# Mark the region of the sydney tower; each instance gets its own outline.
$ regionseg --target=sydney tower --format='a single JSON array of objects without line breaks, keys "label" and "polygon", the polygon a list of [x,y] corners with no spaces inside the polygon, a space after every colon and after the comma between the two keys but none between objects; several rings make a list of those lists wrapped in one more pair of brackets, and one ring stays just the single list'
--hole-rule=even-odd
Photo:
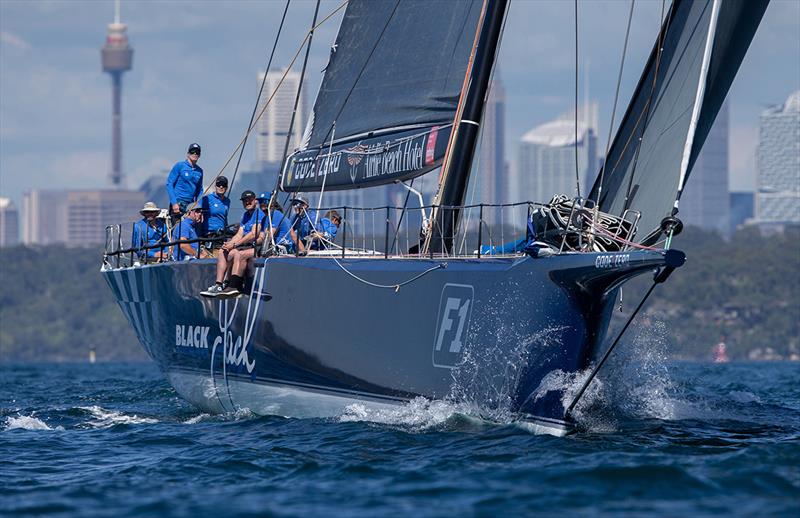
[{"label": "sydney tower", "polygon": [[103,71],[109,73],[112,79],[112,166],[110,174],[111,185],[117,188],[122,187],[123,176],[121,166],[121,98],[122,74],[132,68],[132,58],[133,52],[128,43],[127,26],[120,22],[120,2],[116,0],[114,22],[108,25],[106,41],[101,51]]}]

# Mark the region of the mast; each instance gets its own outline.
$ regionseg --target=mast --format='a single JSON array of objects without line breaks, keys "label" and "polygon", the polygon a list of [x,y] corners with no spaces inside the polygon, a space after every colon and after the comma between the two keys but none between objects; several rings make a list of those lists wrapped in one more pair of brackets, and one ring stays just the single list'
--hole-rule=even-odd
[{"label": "mast", "polygon": [[465,79],[465,93],[462,93],[462,105],[456,116],[454,135],[447,156],[443,165],[437,195],[434,203],[436,207],[432,216],[433,226],[428,234],[425,246],[425,251],[445,252],[450,250],[460,215],[460,209],[440,208],[442,206],[461,206],[464,202],[470,173],[492,71],[494,64],[509,0],[485,0],[475,48],[473,61]]}]

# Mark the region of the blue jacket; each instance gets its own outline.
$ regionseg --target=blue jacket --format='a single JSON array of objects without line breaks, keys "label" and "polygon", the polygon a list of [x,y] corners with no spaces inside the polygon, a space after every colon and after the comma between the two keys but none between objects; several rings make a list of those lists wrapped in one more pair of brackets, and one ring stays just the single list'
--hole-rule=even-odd
[{"label": "blue jacket", "polygon": [[201,230],[201,235],[206,236],[212,232],[216,232],[224,229],[227,224],[227,217],[230,206],[230,198],[226,197],[220,198],[215,192],[201,198],[200,205],[204,211],[204,219]]},{"label": "blue jacket", "polygon": [[[189,218],[183,218],[180,223],[173,231],[173,241],[178,241],[182,238],[189,239],[187,240],[197,239],[198,237],[194,221]],[[178,261],[183,260],[189,255],[180,248],[180,245],[175,245],[173,253],[173,258]],[[199,243],[196,242],[189,244],[196,253]]]},{"label": "blue jacket", "polygon": [[[167,229],[163,220],[157,219],[155,228],[148,224],[146,218],[135,223],[132,233],[131,247],[136,248],[164,243],[168,242]],[[145,252],[148,257],[153,257],[162,249],[150,249]],[[144,257],[145,251],[140,251],[138,257]],[[166,252],[168,248],[164,248],[163,251]]]},{"label": "blue jacket", "polygon": [[304,214],[297,215],[296,213],[292,222],[292,226],[297,234],[298,239],[303,239],[309,235],[310,235],[319,223],[312,224],[316,218],[316,211],[309,209],[307,209]]},{"label": "blue jacket", "polygon": [[203,170],[198,166],[192,167],[188,160],[175,163],[167,178],[166,187],[171,205],[181,202],[188,203],[196,201],[202,191],[203,177]]}]

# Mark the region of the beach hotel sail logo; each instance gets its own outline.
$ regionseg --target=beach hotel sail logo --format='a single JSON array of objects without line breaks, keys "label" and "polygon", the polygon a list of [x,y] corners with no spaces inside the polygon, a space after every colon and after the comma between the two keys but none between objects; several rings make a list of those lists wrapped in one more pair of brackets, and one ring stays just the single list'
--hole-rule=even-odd
[{"label": "beach hotel sail logo", "polygon": [[444,285],[440,298],[436,331],[434,341],[432,361],[434,366],[444,368],[454,368],[460,361],[465,348],[474,295],[474,289],[472,285],[453,284],[449,283]]},{"label": "beach hotel sail logo", "polygon": [[357,166],[363,161],[364,152],[368,149],[360,143],[353,147],[345,149],[347,156],[346,160],[350,168],[349,172],[352,184],[353,182],[354,184],[357,176]]}]

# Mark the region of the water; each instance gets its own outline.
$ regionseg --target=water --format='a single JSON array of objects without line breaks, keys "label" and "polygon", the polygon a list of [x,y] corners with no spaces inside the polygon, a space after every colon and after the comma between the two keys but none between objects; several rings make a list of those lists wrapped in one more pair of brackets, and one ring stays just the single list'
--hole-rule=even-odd
[{"label": "water", "polygon": [[[336,419],[290,419],[252,416],[247,410],[220,416],[205,415],[179,399],[153,365],[0,365],[0,516],[54,513],[65,516],[192,516],[196,515],[359,516],[394,515],[434,516],[538,514],[551,515],[692,515],[799,516],[800,496],[800,364],[695,364],[666,362],[656,348],[648,353],[615,361],[578,410],[583,431],[566,438],[535,435],[510,421],[497,423],[475,417],[481,411],[468,401],[451,403],[417,400],[394,411],[374,413],[356,404]],[[573,390],[579,379],[554,372],[542,390],[560,387]]]}]

